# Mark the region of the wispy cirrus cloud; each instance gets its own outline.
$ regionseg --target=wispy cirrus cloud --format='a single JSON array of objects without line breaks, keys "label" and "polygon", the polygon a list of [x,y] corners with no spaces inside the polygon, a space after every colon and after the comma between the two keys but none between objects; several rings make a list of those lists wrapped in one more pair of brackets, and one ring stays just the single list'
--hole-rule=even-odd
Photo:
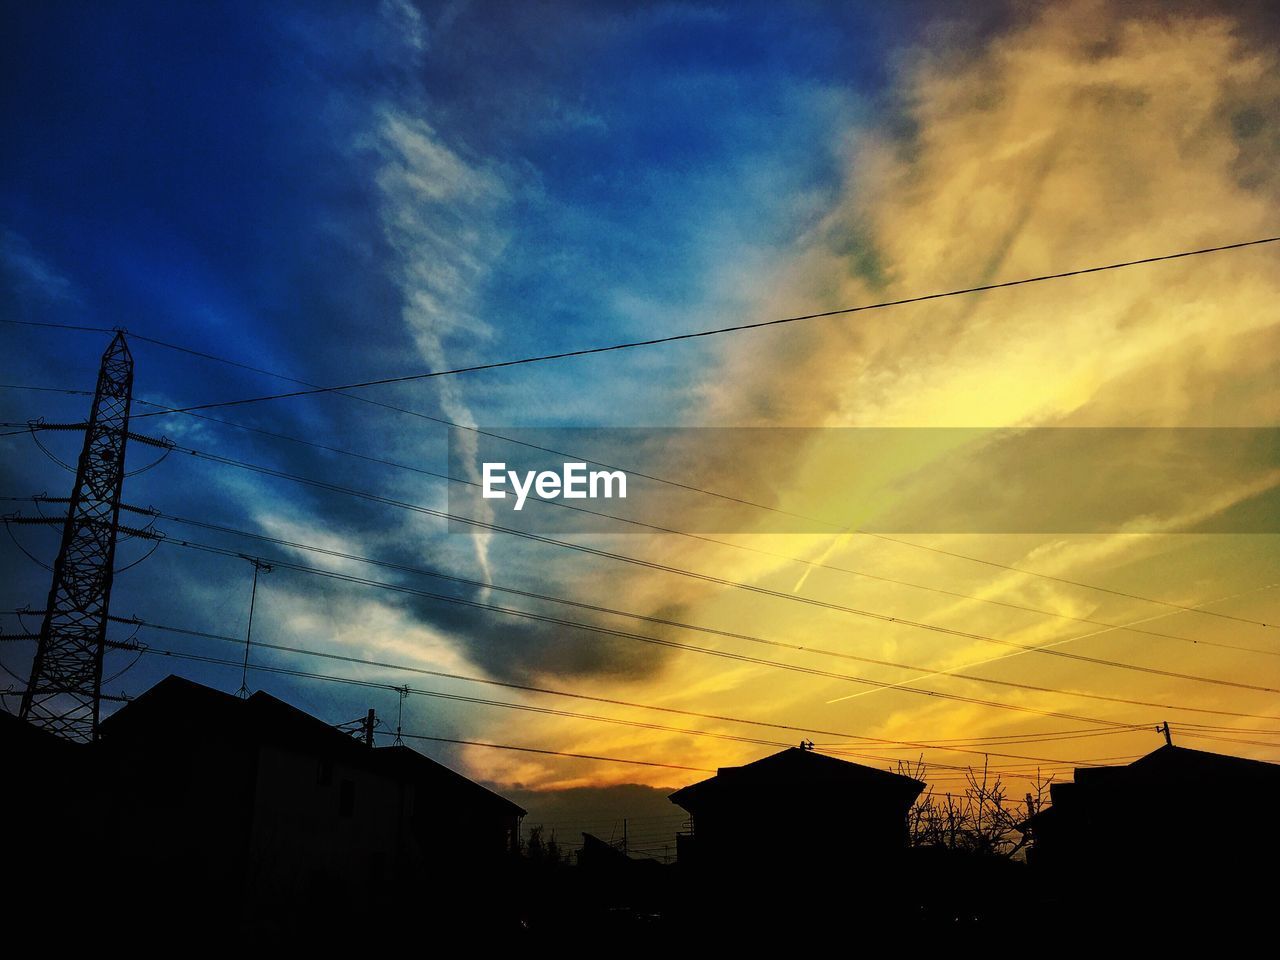
[{"label": "wispy cirrus cloud", "polygon": [[72,281],[38,253],[27,239],[15,231],[0,224],[0,263],[8,275],[7,282],[26,294],[35,296],[45,300],[76,304],[80,298]]}]

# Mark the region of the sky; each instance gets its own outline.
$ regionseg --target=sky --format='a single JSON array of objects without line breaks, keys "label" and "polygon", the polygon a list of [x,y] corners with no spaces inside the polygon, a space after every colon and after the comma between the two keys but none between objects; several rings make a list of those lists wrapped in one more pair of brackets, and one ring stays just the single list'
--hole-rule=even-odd
[{"label": "sky", "polygon": [[[1261,3],[418,3],[5,4],[0,32],[0,344],[3,420],[83,420],[86,396],[26,389],[90,390],[109,327],[130,331],[138,413],[298,389],[438,370],[855,306],[1279,235],[1280,74],[1274,10]],[[1101,532],[856,534],[877,515],[852,477],[758,429],[728,434],[716,457],[647,451],[644,470],[797,513],[839,518],[837,530],[771,533],[767,511],[737,506],[719,542],[664,532],[565,534],[595,554],[483,530],[451,531],[438,516],[174,452],[132,447],[125,500],[190,520],[385,561],[382,567],[162,519],[165,536],[218,546],[232,557],[166,543],[116,579],[113,613],[237,639],[245,631],[254,555],[398,585],[399,591],[279,567],[258,582],[254,639],[385,664],[340,662],[258,647],[253,663],[533,707],[534,711],[416,694],[403,701],[405,732],[672,766],[650,766],[423,740],[412,745],[514,796],[549,823],[671,816],[668,790],[807,738],[879,767],[923,756],[937,789],[955,788],[963,766],[990,764],[1019,791],[1036,768],[1063,778],[1073,764],[1121,762],[1156,748],[1164,719],[1184,745],[1276,760],[1279,548],[1275,534],[1210,532],[1223,517],[1275,501],[1276,461],[1238,459],[1162,481],[1163,510],[1136,506],[1152,485],[1142,446],[1088,465],[1089,492],[1121,518]],[[636,427],[791,428],[1275,427],[1280,424],[1280,276],[1271,245],[1030,286],[569,360],[207,410],[230,424],[172,414],[135,420],[134,430],[220,456],[441,512],[449,503],[447,422],[491,430]],[[248,682],[337,723],[374,708],[394,727],[400,698],[391,690],[257,671]],[[0,494],[67,494],[74,436],[2,437]],[[17,526],[0,546],[4,609],[41,608],[57,538],[47,529]],[[240,669],[148,653],[109,687],[134,694],[173,671],[234,692]],[[1015,490],[1026,464],[991,449],[962,452],[971,489]],[[235,643],[142,629],[136,638],[157,649],[238,661]],[[922,501],[945,530],[950,481],[926,473]],[[8,643],[2,662],[20,688],[31,651]],[[389,664],[577,695],[568,697],[393,669]],[[922,477],[918,463],[883,468],[890,481]],[[121,545],[121,567],[147,553],[137,541]],[[642,519],[680,530],[680,512]]]}]

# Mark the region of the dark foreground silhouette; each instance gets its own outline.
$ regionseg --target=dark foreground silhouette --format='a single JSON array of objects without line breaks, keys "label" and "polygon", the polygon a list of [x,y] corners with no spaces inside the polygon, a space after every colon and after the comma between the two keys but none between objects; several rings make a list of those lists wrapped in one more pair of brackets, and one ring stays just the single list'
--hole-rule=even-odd
[{"label": "dark foreground silhouette", "polygon": [[1053,785],[1052,803],[1021,824],[1016,856],[914,830],[923,782],[799,748],[729,769],[675,792],[671,800],[690,814],[690,828],[676,838],[677,863],[636,858],[589,834],[572,862],[520,838],[521,807],[404,746],[375,748],[265,693],[244,700],[171,676],[105,721],[99,743],[69,744],[4,714],[0,716],[5,773],[2,810],[10,881],[6,902],[16,943],[99,943],[106,937],[165,938],[175,945],[239,943],[327,949],[376,945],[426,949],[446,937],[467,944],[527,942],[661,946],[699,941],[819,944],[831,936],[914,944],[1011,933],[1058,938],[1141,931],[1157,916],[1161,938],[1205,932],[1225,941],[1269,925],[1271,880],[1280,846],[1267,813],[1280,785],[1280,766],[1167,746],[1125,767],[1077,770],[1074,782]]}]

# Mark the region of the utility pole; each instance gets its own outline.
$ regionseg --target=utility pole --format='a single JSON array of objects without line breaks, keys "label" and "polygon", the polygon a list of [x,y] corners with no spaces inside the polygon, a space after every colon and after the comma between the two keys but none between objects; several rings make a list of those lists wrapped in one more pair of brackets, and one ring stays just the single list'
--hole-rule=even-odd
[{"label": "utility pole", "polygon": [[251,593],[251,598],[246,635],[241,685],[235,695],[242,699],[247,699],[250,694],[247,684],[247,673],[249,665],[252,626],[256,601],[256,590],[259,572],[271,572],[272,566],[259,558],[240,555],[253,564],[254,569]]},{"label": "utility pole", "polygon": [[1172,746],[1172,738],[1169,723],[1166,719],[1161,725],[1157,727],[1157,732],[1161,732],[1163,735],[1167,746]]},{"label": "utility pole", "polygon": [[369,708],[366,715],[363,725],[363,741],[366,747],[372,748],[374,744],[374,729],[376,722],[376,714],[374,708]]},{"label": "utility pole", "polygon": [[133,360],[122,332],[117,333],[102,356],[94,399],[77,468],[29,681],[21,701],[20,717],[67,739],[87,742],[98,739],[103,664],[123,483],[133,378]]}]

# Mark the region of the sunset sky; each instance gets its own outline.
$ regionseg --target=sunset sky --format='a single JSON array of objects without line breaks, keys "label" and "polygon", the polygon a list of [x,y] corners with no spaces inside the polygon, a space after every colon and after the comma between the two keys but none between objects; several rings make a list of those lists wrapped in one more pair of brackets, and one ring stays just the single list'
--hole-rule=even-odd
[{"label": "sunset sky", "polygon": [[[331,385],[479,364],[845,308],[1280,235],[1280,19],[1267,3],[388,3],[8,4],[0,34],[4,142],[0,182],[0,420],[83,420],[89,398],[17,386],[90,391],[109,327],[131,331],[139,400],[177,407]],[[857,533],[880,509],[857,496],[862,480],[780,452],[764,431],[705,459],[649,449],[635,469],[766,505],[733,507],[733,529],[709,539],[642,531],[562,535],[596,554],[490,532],[450,532],[441,518],[176,453],[126,483],[125,500],[176,516],[397,564],[381,567],[160,519],[166,535],[468,600],[477,607],[279,568],[259,581],[254,640],[597,698],[593,701],[259,648],[254,663],[651,725],[643,727],[414,694],[404,702],[404,730],[416,734],[691,768],[677,769],[420,740],[410,744],[512,795],[543,817],[660,816],[666,794],[610,787],[674,788],[805,739],[879,766],[923,756],[937,789],[954,789],[968,764],[1000,769],[1019,798],[1031,773],[1134,758],[1158,746],[1164,719],[1181,745],[1280,761],[1280,562],[1280,536],[1202,532],[1280,490],[1275,457],[1167,479],[1167,511],[1127,506],[1145,485],[1143,448],[1098,463],[1094,495],[1125,520],[1093,534]],[[330,393],[214,409],[207,415],[347,453],[178,414],[138,419],[133,429],[213,454],[445,511],[448,421],[495,431],[543,427],[1280,427],[1280,243],[989,292],[612,353],[351,391],[382,406]],[[247,561],[167,544],[117,580],[112,612],[160,624],[242,638],[252,569]],[[249,682],[336,723],[375,708],[394,728],[398,696],[388,690],[258,671]],[[0,494],[65,496],[72,479],[22,433],[1,439]],[[234,692],[240,668],[147,654],[109,687],[136,694],[173,671]],[[48,574],[6,541],[1,606],[43,608]],[[1017,464],[978,449],[966,460],[967,482],[999,492],[1024,482]],[[237,661],[243,650],[228,642],[142,629],[137,638],[157,648]],[[834,519],[828,532],[769,533],[773,510]],[[57,536],[26,526],[12,536],[47,564]],[[25,681],[30,645],[6,644],[4,684]],[[630,516],[680,531],[682,517],[633,507]],[[45,438],[51,456],[75,461],[74,435]],[[604,634],[491,609],[496,606],[608,629]],[[644,620],[512,593],[512,589],[638,615]],[[936,478],[927,503],[946,514],[948,479]],[[129,466],[144,467],[157,451],[135,445]],[[879,467],[895,483],[922,466]],[[467,582],[424,577],[403,568],[429,568]]]}]

